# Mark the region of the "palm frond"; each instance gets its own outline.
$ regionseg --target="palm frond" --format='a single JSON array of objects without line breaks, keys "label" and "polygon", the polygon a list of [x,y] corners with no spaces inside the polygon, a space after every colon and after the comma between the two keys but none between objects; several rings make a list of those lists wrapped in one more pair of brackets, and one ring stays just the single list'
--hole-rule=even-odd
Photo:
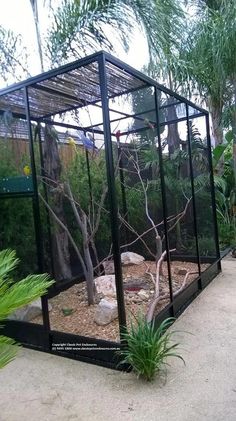
[{"label": "palm frond", "polygon": [[14,251],[7,249],[5,250],[0,251],[0,286],[1,284],[1,280],[3,281],[8,277],[10,272],[15,269],[19,262],[19,260],[16,256],[16,255],[15,251]]},{"label": "palm frond", "polygon": [[[50,286],[54,283],[47,274],[29,275],[25,279],[15,282],[8,277],[15,268],[19,261],[16,257],[15,251],[7,250],[0,251],[0,321],[4,321],[10,314],[19,308],[28,304],[45,294]],[[17,352],[17,344],[11,339],[4,336],[0,336],[0,368],[4,367],[7,364],[14,358]]]},{"label": "palm frond", "polygon": [[0,369],[4,367],[14,359],[18,351],[18,347],[15,341],[10,338],[0,335]]},{"label": "palm frond", "polygon": [[117,35],[124,46],[128,49],[128,42],[133,31],[133,28],[138,26],[146,35],[149,46],[150,53],[154,56],[161,56],[169,43],[176,44],[181,34],[181,19],[177,18],[183,16],[183,12],[176,0],[152,0],[147,2],[146,0],[86,0],[79,1],[77,0],[63,0],[62,4],[54,11],[53,16],[54,21],[51,29],[49,35],[48,47],[53,61],[67,60],[71,56],[80,56],[82,52],[94,51],[98,46],[110,50],[114,47],[112,38],[110,34],[110,28],[114,29],[113,33]]},{"label": "palm frond", "polygon": [[9,315],[17,309],[23,306],[28,304],[39,297],[45,294],[48,288],[52,285],[54,281],[49,280],[49,276],[46,274],[41,274],[39,275],[29,275],[24,279],[18,282],[11,285],[8,289],[4,291],[4,295],[0,296],[0,320],[3,320]]}]

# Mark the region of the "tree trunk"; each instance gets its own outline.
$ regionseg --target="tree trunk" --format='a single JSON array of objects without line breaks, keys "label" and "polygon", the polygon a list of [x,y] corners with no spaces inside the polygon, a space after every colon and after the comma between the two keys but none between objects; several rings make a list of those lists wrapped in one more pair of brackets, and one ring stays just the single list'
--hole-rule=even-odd
[{"label": "tree trunk", "polygon": [[42,47],[42,43],[40,31],[38,13],[38,7],[37,0],[30,0],[31,5],[34,18],[35,28],[36,32],[37,44],[40,62],[41,69],[42,73],[44,71],[43,56]]},{"label": "tree trunk", "polygon": [[95,303],[94,284],[94,271],[88,243],[82,247],[84,248],[84,252],[85,262],[87,268],[86,281],[87,288],[88,302],[89,305],[93,305]]},{"label": "tree trunk", "polygon": [[162,241],[160,236],[159,233],[156,237],[156,261],[157,263],[160,258],[162,254]]},{"label": "tree trunk", "polygon": [[[168,126],[167,142],[169,151],[169,156],[173,155],[174,151],[180,147],[180,139],[178,129],[178,123],[174,123]],[[172,121],[177,119],[177,115],[175,106],[169,106],[167,109],[167,122]],[[171,104],[173,102],[173,98],[171,97],[167,99],[167,104]]]},{"label": "tree trunk", "polygon": [[[57,217],[66,225],[66,220],[63,207],[63,197],[59,189],[60,184],[61,164],[58,151],[57,139],[57,135],[52,127],[45,125],[44,160],[44,164],[45,176],[51,180],[50,185],[48,188],[48,195],[52,200],[51,206]],[[56,280],[71,279],[71,274],[70,256],[69,247],[69,241],[67,233],[59,225],[54,223],[54,228],[52,236],[53,260],[54,258],[55,276]]]},{"label": "tree trunk", "polygon": [[218,103],[210,99],[209,102],[209,109],[211,117],[212,125],[211,127],[212,135],[214,142],[214,146],[218,146],[217,145],[222,143],[223,141],[223,130],[221,125],[222,111],[222,106],[219,101]]}]

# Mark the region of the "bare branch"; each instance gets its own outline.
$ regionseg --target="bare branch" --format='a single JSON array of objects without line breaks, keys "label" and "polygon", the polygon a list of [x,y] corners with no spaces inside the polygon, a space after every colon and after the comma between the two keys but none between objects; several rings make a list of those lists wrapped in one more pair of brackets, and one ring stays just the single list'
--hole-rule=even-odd
[{"label": "bare branch", "polygon": [[[162,271],[162,266],[164,259],[166,255],[166,249],[162,254],[158,261],[156,265],[156,269],[155,288],[155,292],[154,297],[150,304],[149,305],[146,317],[147,322],[151,322],[153,318],[156,307],[161,298],[160,293],[160,275]],[[171,253],[177,249],[172,249],[168,251]]]},{"label": "bare branch", "polygon": [[181,286],[178,290],[173,293],[174,298],[175,297],[185,288],[188,277],[193,274],[198,274],[198,272],[196,271],[194,272],[188,271],[185,276],[183,282]]},{"label": "bare branch", "polygon": [[173,225],[168,229],[168,233],[173,230],[180,220],[186,215],[188,207],[192,199],[192,196],[187,202],[185,206],[184,210],[175,217],[172,219],[174,219],[178,218],[177,219]]},{"label": "bare branch", "polygon": [[[119,214],[119,218],[124,225],[133,233],[135,234],[137,238],[132,242],[126,245],[122,245],[121,248],[127,247],[139,240],[141,241],[151,256],[155,258],[155,254],[153,253],[152,252],[145,242],[142,237],[148,232],[146,230],[146,232],[139,235],[131,225]],[[153,227],[150,229],[153,230]]]},{"label": "bare branch", "polygon": [[155,280],[154,276],[150,271],[150,266],[147,265],[145,261],[144,262],[144,263],[146,267],[146,269],[147,269],[145,273],[149,275],[150,276],[153,283],[155,286]]}]

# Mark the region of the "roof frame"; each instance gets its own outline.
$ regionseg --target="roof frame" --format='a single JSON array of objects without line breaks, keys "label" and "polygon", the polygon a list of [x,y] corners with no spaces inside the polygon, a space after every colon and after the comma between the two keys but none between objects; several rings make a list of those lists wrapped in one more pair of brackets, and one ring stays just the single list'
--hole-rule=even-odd
[{"label": "roof frame", "polygon": [[[98,105],[101,99],[97,99],[94,101],[86,101],[82,98],[67,93],[55,88],[56,80],[52,88],[47,86],[40,85],[41,82],[48,81],[61,75],[66,74],[80,68],[87,66],[92,63],[97,63],[99,68],[99,64],[103,59],[106,64],[111,64],[135,79],[136,80],[140,81],[141,85],[125,90],[109,95],[109,98],[113,98],[130,93],[143,88],[151,87],[155,87],[162,92],[176,100],[171,104],[161,105],[160,108],[166,108],[172,105],[177,105],[180,103],[184,103],[195,109],[198,113],[206,115],[208,112],[187,99],[165,87],[149,77],[106,52],[101,51],[60,67],[38,75],[0,90],[0,101],[2,96],[27,88],[32,88],[42,92],[46,92],[53,95],[58,95],[58,98],[64,98],[65,100],[77,102],[77,104],[73,105],[68,104],[67,107],[60,109],[57,108],[54,112],[47,112],[40,116],[34,115],[34,112],[32,111],[31,119],[35,121],[42,121],[56,115],[60,115],[67,112],[82,108],[89,105]],[[23,119],[27,118],[24,112],[17,112],[12,114]],[[120,86],[124,85],[127,81],[127,78],[124,78]],[[32,101],[37,101],[36,97],[32,95]],[[71,82],[65,80],[65,86]],[[63,79],[59,78],[60,82],[62,83]],[[0,110],[0,114],[4,112],[4,110]],[[23,109],[22,104],[18,107]],[[96,84],[94,80],[90,82]],[[43,112],[39,109],[39,114]],[[86,94],[90,95],[89,90]],[[129,81],[132,85],[132,79]],[[84,101],[83,105],[80,104]],[[114,77],[116,81],[116,75]],[[99,86],[99,80],[97,86]]]}]

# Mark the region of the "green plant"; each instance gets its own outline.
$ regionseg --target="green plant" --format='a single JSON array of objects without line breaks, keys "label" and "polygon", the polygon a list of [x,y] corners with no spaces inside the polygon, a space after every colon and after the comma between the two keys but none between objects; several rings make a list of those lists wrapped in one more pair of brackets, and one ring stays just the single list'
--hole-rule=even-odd
[{"label": "green plant", "polygon": [[[19,258],[23,263],[17,270],[17,276],[22,277],[29,273],[34,273],[37,267],[36,258],[36,251],[34,227],[33,216],[32,201],[28,198],[6,198],[0,200],[0,249],[11,248],[15,250]],[[21,153],[21,149],[15,148],[14,150],[14,141],[17,144],[16,140],[5,138],[7,139],[0,139],[1,160],[0,161],[0,181],[5,177],[10,178],[24,175],[23,170],[24,166],[29,163],[29,155],[27,158],[27,154]],[[16,230],[19,225],[20,229]],[[42,225],[45,226],[44,222]]]},{"label": "green plant", "polygon": [[235,246],[236,242],[236,229],[235,224],[227,223],[222,222],[224,221],[218,220],[218,226],[219,236],[220,248],[223,249],[230,246]]},{"label": "green plant", "polygon": [[[216,249],[215,242],[214,238],[210,237],[210,235],[205,235],[204,236],[203,234],[198,236],[198,242],[199,252],[200,256],[214,256],[216,253]],[[187,253],[194,256],[197,252],[196,251],[196,241],[195,237],[186,240],[186,242],[184,245],[184,247]],[[209,226],[209,234],[210,234],[211,228],[213,227]]]},{"label": "green plant", "polygon": [[132,321],[130,326],[129,331],[123,333],[122,338],[125,342],[127,346],[119,351],[119,355],[123,358],[121,363],[129,364],[133,369],[137,373],[138,377],[143,377],[146,381],[151,381],[164,365],[168,365],[166,361],[167,357],[175,357],[179,358],[184,362],[183,358],[175,351],[179,345],[178,343],[172,343],[172,337],[174,332],[166,331],[168,327],[172,324],[174,320],[173,318],[169,318],[163,321],[157,329],[154,322],[149,323],[143,316],[139,315],[135,320],[135,322]]},{"label": "green plant", "polygon": [[[52,285],[54,281],[50,280],[47,274],[29,275],[26,278],[16,282],[11,279],[11,272],[15,269],[19,262],[19,258],[17,260],[15,251],[8,250],[0,251],[0,322],[1,324],[9,315],[17,309],[31,302],[46,293],[47,289]],[[17,352],[17,344],[10,338],[0,335],[0,368],[2,368],[11,361],[13,360]],[[0,324],[0,328],[3,326]]]},{"label": "green plant", "polygon": [[[216,203],[217,218],[219,233],[220,246],[224,248],[227,246],[234,246],[236,241],[236,228],[235,205],[236,201],[235,188],[235,177],[233,163],[233,134],[230,129],[225,136],[225,141],[222,145],[218,145],[213,151],[213,168],[215,173],[214,178],[215,183]],[[222,160],[223,163],[222,172],[219,177],[218,172],[219,164]]]}]

